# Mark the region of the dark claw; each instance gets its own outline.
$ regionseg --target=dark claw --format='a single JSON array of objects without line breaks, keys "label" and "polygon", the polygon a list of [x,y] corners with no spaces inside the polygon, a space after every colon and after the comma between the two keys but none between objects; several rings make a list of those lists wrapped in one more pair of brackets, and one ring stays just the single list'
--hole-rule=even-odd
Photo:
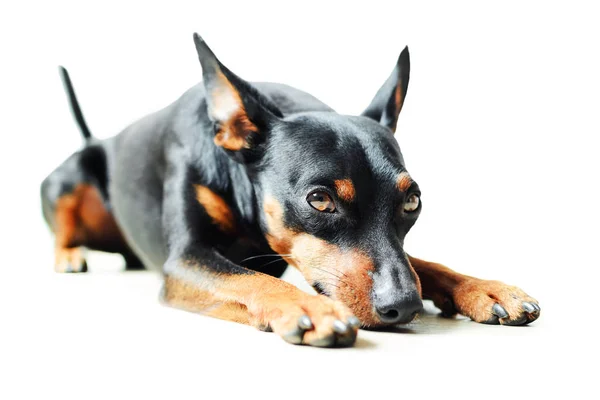
[{"label": "dark claw", "polygon": [[347,333],[349,329],[347,325],[343,322],[339,320],[335,320],[333,323],[333,331],[337,333],[338,334],[343,335]]},{"label": "dark claw", "polygon": [[535,303],[531,303],[535,309],[537,313],[538,311],[538,314],[541,310],[540,306],[539,305]]},{"label": "dark claw", "polygon": [[509,316],[505,309],[500,305],[497,303],[493,305],[492,309],[492,313],[498,317],[502,319],[507,317]]},{"label": "dark claw", "polygon": [[313,328],[313,325],[311,320],[309,316],[308,315],[304,315],[298,318],[298,327],[303,330],[309,330]]},{"label": "dark claw", "polygon": [[523,302],[522,305],[523,310],[528,313],[534,313],[536,310],[533,304],[527,302]]},{"label": "dark claw", "polygon": [[347,322],[351,327],[355,328],[359,328],[361,324],[360,320],[355,316],[350,316],[347,321]]},{"label": "dark claw", "polygon": [[301,344],[302,342],[303,337],[304,333],[304,330],[298,327],[297,327],[283,336],[283,339],[288,342],[294,344]]}]

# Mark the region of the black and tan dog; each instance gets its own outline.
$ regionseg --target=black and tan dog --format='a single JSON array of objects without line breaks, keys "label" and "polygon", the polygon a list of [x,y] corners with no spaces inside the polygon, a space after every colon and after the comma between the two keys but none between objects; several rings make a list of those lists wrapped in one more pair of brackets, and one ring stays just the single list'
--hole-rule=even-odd
[{"label": "black and tan dog", "polygon": [[[281,84],[246,82],[223,66],[200,37],[194,36],[204,80],[169,106],[134,123],[118,135],[105,141],[93,140],[85,124],[66,71],[61,70],[75,115],[87,143],[42,183],[43,213],[56,236],[56,271],[77,272],[86,270],[80,247],[124,254],[128,265],[159,269],[164,275],[163,300],[168,304],[204,314],[272,330],[289,342],[321,346],[352,346],[359,326],[372,327],[410,322],[422,308],[422,298],[431,299],[448,316],[460,313],[478,322],[519,326],[536,320],[541,312],[536,301],[515,287],[462,275],[443,266],[406,255],[403,240],[421,213],[420,188],[407,172],[393,132],[407,92],[410,66],[408,48],[402,52],[392,73],[362,116],[341,116],[311,95]],[[310,295],[279,279],[288,263],[295,266],[320,295]]]}]

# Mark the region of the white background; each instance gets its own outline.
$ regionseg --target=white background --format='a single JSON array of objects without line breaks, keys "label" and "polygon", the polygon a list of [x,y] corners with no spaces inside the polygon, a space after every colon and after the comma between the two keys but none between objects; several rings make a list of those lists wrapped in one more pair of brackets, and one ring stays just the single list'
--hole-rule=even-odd
[{"label": "white background", "polygon": [[[163,2],[20,2],[0,5],[0,157],[3,260],[0,295],[3,317],[0,330],[0,398],[226,398],[233,393],[261,398],[391,396],[520,398],[541,393],[577,394],[576,398],[590,398],[599,393],[584,362],[598,360],[597,316],[599,192],[598,187],[598,155],[600,74],[598,13],[591,2],[426,3],[362,2],[358,4],[319,2]],[[529,328],[487,327],[464,321],[440,321],[436,316],[424,317],[412,334],[362,332],[356,349],[331,351],[289,346],[275,337],[243,327],[165,308],[157,304],[158,278],[151,274],[115,274],[119,259],[97,256],[90,262],[93,273],[81,277],[52,274],[52,240],[40,215],[39,182],[82,143],[70,114],[56,68],[59,63],[68,67],[90,128],[96,137],[110,137],[138,118],[169,104],[202,77],[192,41],[192,32],[199,31],[224,64],[245,79],[283,82],[310,92],[341,113],[360,114],[390,72],[403,46],[410,45],[412,70],[408,94],[396,133],[410,172],[423,189],[423,213],[407,240],[406,249],[415,256],[442,262],[462,272],[516,284],[540,301],[543,316]]]}]

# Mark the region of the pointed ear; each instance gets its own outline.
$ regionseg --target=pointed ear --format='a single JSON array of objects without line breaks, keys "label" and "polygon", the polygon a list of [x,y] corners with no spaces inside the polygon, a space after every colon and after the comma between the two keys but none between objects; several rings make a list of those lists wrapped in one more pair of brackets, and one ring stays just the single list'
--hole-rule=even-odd
[{"label": "pointed ear", "polygon": [[362,114],[362,115],[378,121],[383,125],[395,132],[398,116],[402,108],[407,91],[410,73],[410,59],[408,47],[405,47],[398,59],[397,64],[392,73],[377,93],[371,103]]},{"label": "pointed ear", "polygon": [[203,80],[206,92],[206,99],[209,118],[215,123],[215,132],[214,143],[227,150],[236,151],[250,148],[257,143],[263,140],[268,131],[269,125],[275,120],[283,117],[281,112],[277,108],[269,99],[259,93],[252,85],[238,77],[221,64],[202,38],[194,32],[194,41],[203,72]]}]

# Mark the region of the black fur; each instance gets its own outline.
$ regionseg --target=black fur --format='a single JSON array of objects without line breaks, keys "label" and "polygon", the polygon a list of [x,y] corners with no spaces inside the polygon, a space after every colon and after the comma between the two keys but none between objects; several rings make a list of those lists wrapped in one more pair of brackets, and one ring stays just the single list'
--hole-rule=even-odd
[{"label": "black fur", "polygon": [[71,111],[76,121],[81,133],[83,137],[86,141],[92,138],[91,133],[86,123],[78,102],[68,71],[63,67],[59,65],[59,70],[66,94],[67,94]]}]

